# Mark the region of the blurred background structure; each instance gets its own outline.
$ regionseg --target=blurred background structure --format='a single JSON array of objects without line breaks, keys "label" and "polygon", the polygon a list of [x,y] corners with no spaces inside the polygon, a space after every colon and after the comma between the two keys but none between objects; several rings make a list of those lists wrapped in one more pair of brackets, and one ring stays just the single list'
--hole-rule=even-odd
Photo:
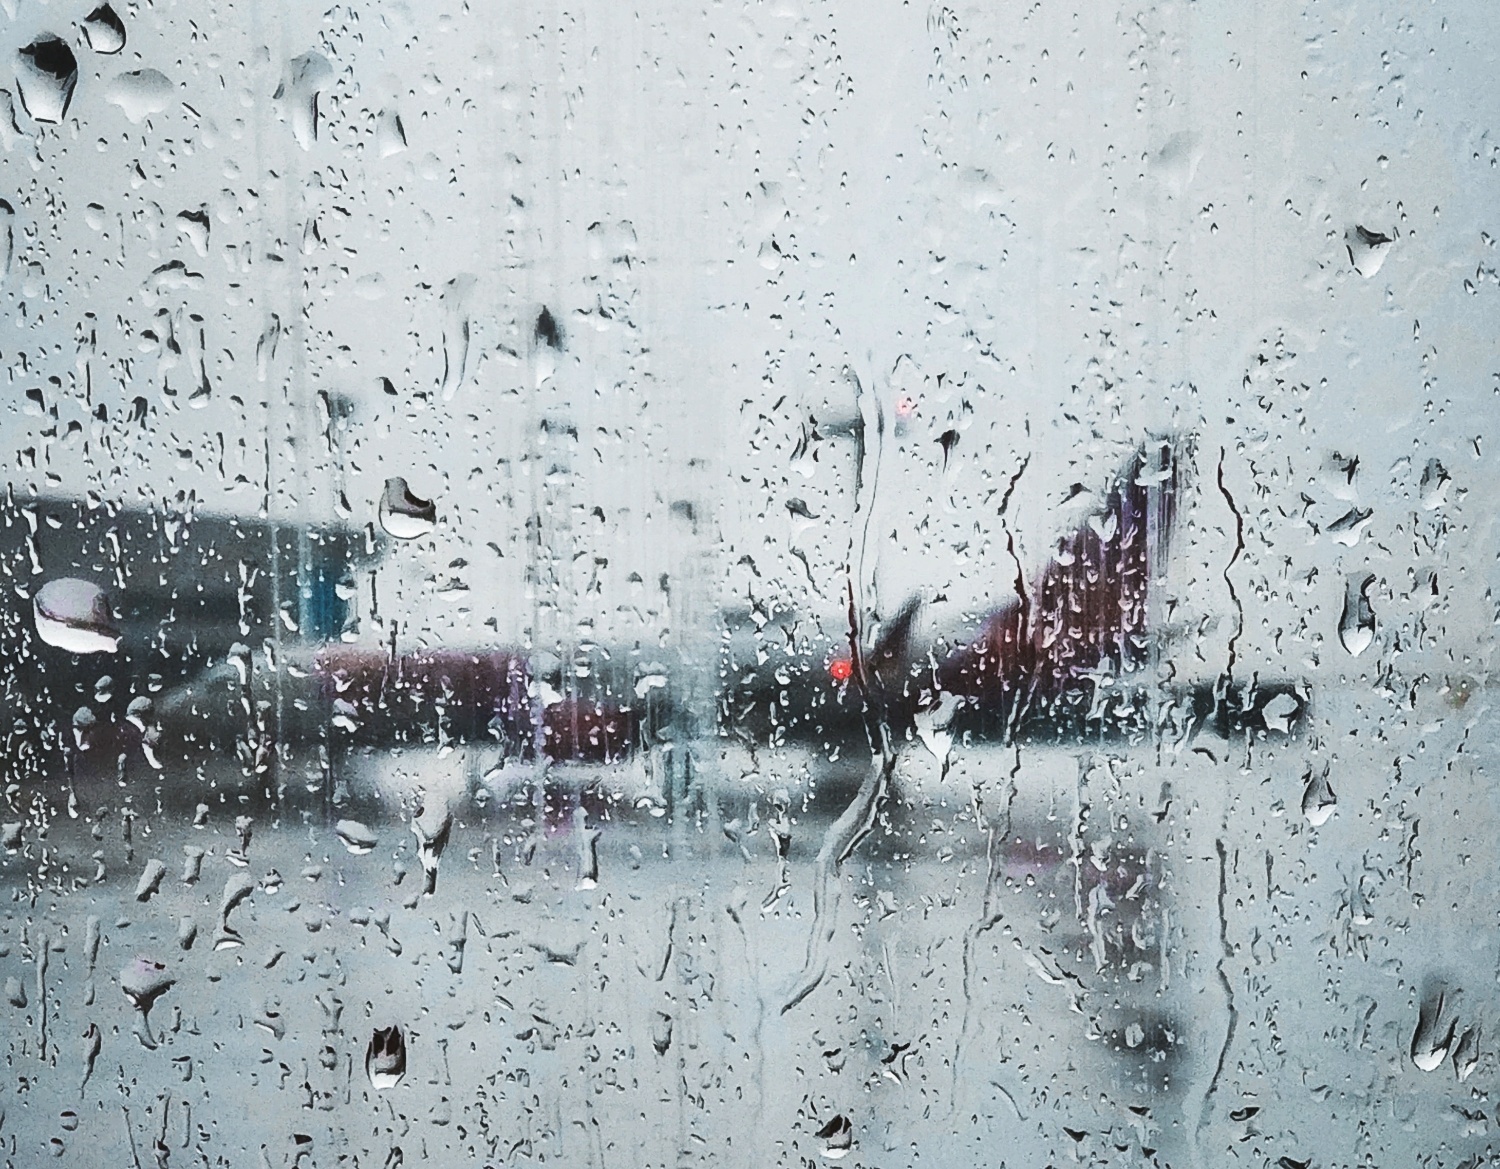
[{"label": "blurred background structure", "polygon": [[1490,701],[1500,489],[1487,432],[1497,394],[1494,16],[1485,5],[1115,6],[592,5],[156,3],[68,7],[22,0],[2,6],[11,73],[0,85],[0,290],[8,317],[0,541],[3,738],[0,1163],[246,1166],[959,1164],[1476,1166],[1493,1158],[1497,962]]}]

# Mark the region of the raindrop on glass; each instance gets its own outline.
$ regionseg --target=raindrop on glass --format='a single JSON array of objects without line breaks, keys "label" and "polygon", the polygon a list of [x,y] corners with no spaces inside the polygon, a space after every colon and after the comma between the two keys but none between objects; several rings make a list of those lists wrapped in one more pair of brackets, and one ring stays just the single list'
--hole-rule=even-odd
[{"label": "raindrop on glass", "polygon": [[117,54],[124,48],[126,41],[126,30],[123,22],[110,4],[102,4],[89,13],[80,24],[87,44],[95,52],[107,55]]},{"label": "raindrop on glass", "polygon": [[382,527],[393,537],[403,540],[417,539],[432,532],[437,522],[436,508],[432,501],[422,499],[411,492],[404,478],[394,477],[387,479],[379,508],[379,516]]}]

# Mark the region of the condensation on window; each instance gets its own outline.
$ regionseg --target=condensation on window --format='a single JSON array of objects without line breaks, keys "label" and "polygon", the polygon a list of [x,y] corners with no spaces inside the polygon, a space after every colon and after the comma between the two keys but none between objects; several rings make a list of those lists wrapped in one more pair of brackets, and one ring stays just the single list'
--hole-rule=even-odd
[{"label": "condensation on window", "polygon": [[1496,623],[1496,475],[1485,429],[1500,414],[1493,15],[1484,4],[812,4],[265,3],[260,0],[0,0],[0,364],[4,365],[0,723],[0,1164],[234,1167],[1012,1165],[1478,1168],[1495,1160],[1499,945],[1489,673]]}]

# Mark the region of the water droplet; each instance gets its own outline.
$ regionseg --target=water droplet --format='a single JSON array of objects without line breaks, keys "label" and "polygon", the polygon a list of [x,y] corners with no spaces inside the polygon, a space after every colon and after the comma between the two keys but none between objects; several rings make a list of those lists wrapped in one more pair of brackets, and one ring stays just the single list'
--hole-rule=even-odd
[{"label": "water droplet", "polygon": [[1293,695],[1283,692],[1272,697],[1263,705],[1260,712],[1262,721],[1267,730],[1289,735],[1291,724],[1301,709],[1301,702]]},{"label": "water droplet", "polygon": [[14,258],[15,250],[16,218],[14,208],[8,201],[0,199],[0,284],[8,279]]},{"label": "water droplet", "polygon": [[942,469],[947,470],[952,460],[953,453],[960,440],[960,432],[955,429],[947,429],[936,440],[942,452]]},{"label": "water droplet", "polygon": [[923,707],[915,716],[915,727],[918,735],[925,747],[941,763],[946,764],[952,748],[953,738],[950,728],[954,716],[962,702],[961,696],[941,693],[935,703]]},{"label": "water droplet", "polygon": [[145,287],[152,298],[160,298],[172,294],[198,288],[203,284],[204,278],[202,274],[188,269],[185,263],[180,260],[173,260],[162,264],[153,269],[145,281]]},{"label": "water droplet", "polygon": [[229,914],[256,889],[256,882],[246,873],[235,873],[227,878],[220,904],[218,925],[216,929],[213,943],[215,951],[239,947],[244,944],[244,938],[229,923]]},{"label": "water droplet", "polygon": [[561,351],[564,347],[563,335],[559,325],[548,307],[543,306],[539,312],[535,322],[533,332],[534,340],[556,351]]},{"label": "water droplet", "polygon": [[248,852],[253,834],[253,818],[246,816],[237,816],[235,822],[235,830],[237,837],[237,843],[226,852],[225,857],[231,864],[243,867],[248,864]]},{"label": "water droplet", "polygon": [[1352,547],[1359,542],[1365,528],[1369,523],[1373,515],[1373,510],[1366,508],[1351,508],[1343,515],[1328,525],[1327,530],[1336,542],[1347,547]]},{"label": "water droplet", "polygon": [[1347,577],[1344,603],[1339,625],[1340,642],[1351,656],[1359,656],[1373,641],[1375,630],[1375,617],[1368,596],[1368,591],[1375,579],[1372,573],[1353,573]]},{"label": "water droplet", "polygon": [[287,77],[276,90],[273,98],[281,105],[283,117],[291,122],[295,140],[305,150],[309,150],[318,137],[318,95],[336,79],[333,68],[324,56],[314,51],[310,51],[290,61]]},{"label": "water droplet", "polygon": [[[84,1069],[80,1084],[80,1094],[90,1078],[96,1061],[102,1047],[102,1036],[97,1024],[90,1022],[85,1030],[81,1046]],[[92,1004],[92,983],[91,981],[88,1001]]]},{"label": "water droplet", "polygon": [[1333,451],[1324,461],[1320,470],[1320,478],[1323,484],[1335,498],[1353,502],[1357,497],[1356,481],[1360,468],[1360,459],[1356,456],[1347,456]]},{"label": "water droplet", "polygon": [[14,853],[21,848],[23,824],[19,822],[10,822],[0,825],[0,844],[8,852]]},{"label": "water droplet", "polygon": [[570,946],[564,946],[541,940],[530,942],[532,948],[542,954],[546,961],[552,964],[562,966],[576,966],[585,944],[581,939]]},{"label": "water droplet", "polygon": [[373,851],[378,842],[378,836],[368,827],[359,821],[344,819],[335,823],[335,834],[352,855],[365,855]]},{"label": "water droplet", "polygon": [[645,699],[653,690],[665,690],[669,683],[665,667],[658,663],[654,662],[649,665],[640,668],[635,681],[634,692],[637,698]]},{"label": "water droplet", "polygon": [[407,1063],[407,1051],[404,1036],[398,1024],[375,1030],[367,1048],[365,1067],[372,1086],[377,1090],[386,1090],[397,1086],[405,1076]]},{"label": "water droplet", "polygon": [[1447,995],[1442,989],[1425,994],[1419,1010],[1419,1019],[1411,1040],[1410,1056],[1415,1066],[1426,1073],[1436,1070],[1447,1056],[1452,1045],[1456,1028],[1456,1019],[1446,1017]]},{"label": "water droplet", "polygon": [[1351,264],[1362,277],[1370,278],[1376,275],[1382,266],[1393,242],[1391,238],[1381,233],[1357,225],[1346,231],[1345,242]]},{"label": "water droplet", "polygon": [[106,87],[105,98],[109,103],[118,106],[132,124],[139,124],[152,115],[166,110],[171,102],[174,90],[172,83],[165,75],[154,69],[146,69],[121,73]]},{"label": "water droplet", "polygon": [[1422,505],[1425,510],[1434,510],[1446,504],[1447,491],[1451,481],[1448,471],[1438,459],[1430,459],[1425,466],[1420,485],[1420,496]]},{"label": "water droplet", "polygon": [[442,400],[450,400],[462,385],[469,371],[471,331],[468,306],[470,294],[475,284],[475,278],[464,273],[446,283],[440,298],[443,312],[443,347],[444,367],[441,385]]},{"label": "water droplet", "polygon": [[181,879],[184,884],[193,885],[200,879],[202,863],[206,854],[202,847],[191,845],[184,845],[185,859]]},{"label": "water droplet", "polygon": [[[905,1085],[908,1081],[908,1063],[913,1053],[913,1042],[892,1043],[890,1051],[882,1057],[881,1062],[884,1076],[896,1083]],[[1133,1047],[1139,1045],[1139,1037],[1136,1042],[1128,1044]]]},{"label": "water droplet", "polygon": [[120,989],[138,1012],[138,1034],[143,1044],[153,1049],[156,1045],[149,1026],[149,1014],[154,1004],[176,981],[163,964],[144,956],[137,956],[122,969],[119,976]]},{"label": "water droplet", "polygon": [[254,1024],[259,1027],[278,1040],[284,1038],[286,1027],[285,1018],[281,1011],[277,1002],[274,1000],[267,1004],[264,1010],[254,1018]]},{"label": "water droplet", "polygon": [[430,533],[436,525],[437,519],[434,502],[417,497],[410,491],[405,478],[394,477],[387,479],[379,508],[379,516],[382,527],[395,538],[404,540],[417,539]]},{"label": "water droplet", "polygon": [[447,957],[447,964],[451,972],[455,974],[462,973],[467,942],[470,913],[464,909],[455,918],[447,935],[448,948]]},{"label": "water droplet", "polygon": [[91,708],[87,706],[81,706],[75,712],[72,719],[72,727],[75,746],[80,752],[89,750],[92,745],[92,737],[97,725],[97,718]]},{"label": "water droplet", "polygon": [[1337,806],[1337,798],[1329,782],[1327,768],[1321,772],[1309,776],[1302,799],[1301,808],[1306,821],[1313,827],[1321,827],[1332,816]]},{"label": "water droplet", "polygon": [[24,986],[17,977],[7,977],[5,987],[6,997],[10,1004],[18,1008],[26,1008],[28,1001]]},{"label": "water droplet", "polygon": [[176,218],[178,230],[187,240],[199,257],[206,257],[208,253],[208,245],[211,227],[208,215],[202,210],[180,212]]},{"label": "water droplet", "polygon": [[135,899],[140,902],[145,902],[158,892],[166,870],[165,864],[158,859],[152,859],[146,864],[135,889]]},{"label": "water droplet", "polygon": [[411,824],[411,829],[418,842],[418,858],[422,866],[424,877],[423,895],[430,896],[435,893],[439,863],[442,853],[448,842],[452,819],[446,807],[436,804],[429,806],[424,803],[417,806]]},{"label": "water droplet", "polygon": [[601,834],[601,829],[587,827],[587,810],[580,806],[574,811],[575,831],[578,835],[579,859],[579,875],[577,886],[578,890],[588,890],[597,887],[599,876],[598,841]]},{"label": "water droplet", "polygon": [[1480,1027],[1476,1024],[1466,1028],[1454,1049],[1452,1058],[1456,1075],[1460,1083],[1466,1081],[1477,1067],[1480,1054],[1479,1047]]},{"label": "water droplet", "polygon": [[45,643],[74,653],[85,654],[117,651],[121,639],[107,596],[102,589],[90,582],[74,578],[61,578],[45,583],[34,596],[34,609],[37,633]]},{"label": "water droplet", "polygon": [[849,1153],[852,1147],[852,1122],[845,1116],[841,1114],[835,1116],[818,1131],[817,1137],[824,1142],[819,1154],[827,1159],[834,1160],[841,1159]]},{"label": "water droplet", "polygon": [[664,1012],[656,1011],[653,1016],[651,1028],[651,1039],[653,1047],[658,1055],[665,1055],[672,1042],[674,1022],[672,1016]]},{"label": "water droplet", "polygon": [[383,110],[378,117],[376,124],[376,140],[378,157],[384,159],[406,151],[407,141],[403,124],[398,112],[394,110]]},{"label": "water droplet", "polygon": [[91,50],[104,55],[118,54],[126,44],[126,31],[122,20],[108,3],[98,6],[82,20],[82,29],[85,39]]},{"label": "water droplet", "polygon": [[789,855],[792,823],[790,818],[791,798],[789,792],[783,788],[778,788],[771,793],[769,801],[769,816],[766,825],[774,840],[777,858],[785,861]]},{"label": "water droplet", "polygon": [[19,50],[16,80],[23,108],[38,122],[57,124],[61,122],[66,115],[78,78],[77,61],[70,47],[55,35],[44,34]]},{"label": "water droplet", "polygon": [[[721,829],[725,837],[737,847],[743,860],[748,863],[753,860],[752,852],[745,838],[746,832],[746,826],[737,816],[724,822]],[[753,801],[750,809],[754,810]]]},{"label": "water droplet", "polygon": [[143,733],[149,729],[154,717],[154,704],[152,699],[143,695],[133,698],[127,706],[126,715],[127,721]]},{"label": "water droplet", "polygon": [[240,687],[248,685],[253,666],[253,657],[249,646],[241,642],[235,642],[230,648],[227,659],[235,669]]}]

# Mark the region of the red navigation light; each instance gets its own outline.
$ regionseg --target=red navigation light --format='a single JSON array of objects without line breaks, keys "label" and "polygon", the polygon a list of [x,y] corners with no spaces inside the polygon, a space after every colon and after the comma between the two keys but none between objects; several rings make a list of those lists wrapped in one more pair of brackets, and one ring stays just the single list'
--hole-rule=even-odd
[{"label": "red navigation light", "polygon": [[850,659],[842,657],[836,657],[830,661],[828,668],[830,676],[836,681],[841,683],[847,681],[852,675],[852,663]]}]

